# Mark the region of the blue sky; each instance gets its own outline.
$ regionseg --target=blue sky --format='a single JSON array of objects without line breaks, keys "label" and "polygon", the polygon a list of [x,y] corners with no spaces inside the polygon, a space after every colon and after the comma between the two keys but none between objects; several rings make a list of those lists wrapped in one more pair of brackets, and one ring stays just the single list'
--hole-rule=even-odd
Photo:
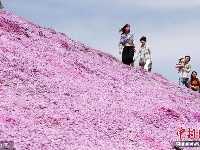
[{"label": "blue sky", "polygon": [[[7,10],[13,13],[39,25],[52,28],[57,31],[65,33],[68,36],[83,43],[88,46],[111,54],[121,60],[121,55],[119,54],[117,45],[120,37],[118,30],[127,23],[131,25],[131,30],[135,35],[136,44],[137,51],[140,45],[139,40],[142,36],[147,36],[147,44],[151,47],[153,55],[153,68],[152,72],[158,72],[171,81],[178,83],[178,76],[177,69],[175,69],[175,65],[177,62],[179,57],[187,55],[191,56],[191,62],[192,69],[198,72],[200,78],[200,41],[199,43],[200,35],[200,0],[145,0],[141,1],[135,0],[76,0],[19,0],[15,1],[11,0],[1,0],[6,10]],[[138,59],[134,64],[138,67]]]}]

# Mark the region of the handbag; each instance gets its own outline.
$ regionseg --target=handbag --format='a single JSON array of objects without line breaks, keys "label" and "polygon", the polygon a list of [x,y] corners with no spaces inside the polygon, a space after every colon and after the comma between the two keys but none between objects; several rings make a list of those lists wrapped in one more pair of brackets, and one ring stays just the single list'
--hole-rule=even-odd
[{"label": "handbag", "polygon": [[[145,58],[145,54],[144,52],[144,56],[140,58],[139,62],[139,66],[144,66],[146,63]],[[146,51],[146,46],[145,49]],[[141,56],[141,55],[140,54],[140,56]]]},{"label": "handbag", "polygon": [[143,58],[140,58],[139,62],[139,66],[144,66],[146,63],[144,56]]}]

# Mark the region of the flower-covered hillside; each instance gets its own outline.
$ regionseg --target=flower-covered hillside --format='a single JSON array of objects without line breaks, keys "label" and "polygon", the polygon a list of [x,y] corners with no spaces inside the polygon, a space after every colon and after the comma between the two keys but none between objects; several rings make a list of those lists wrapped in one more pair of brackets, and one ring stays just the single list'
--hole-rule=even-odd
[{"label": "flower-covered hillside", "polygon": [[[176,133],[182,127],[186,129],[191,128],[198,130],[200,125],[200,115],[199,111],[200,105],[200,98],[199,94],[185,88],[172,83],[159,74],[144,72],[139,69],[132,69],[128,66],[123,65],[119,60],[108,54],[88,47],[64,35],[53,30],[36,25],[20,17],[14,15],[2,9],[0,12],[0,136],[1,140],[7,140],[14,141],[14,147],[19,150],[29,149],[32,150],[71,150],[75,149],[88,150],[125,150],[145,150],[149,149],[156,150],[167,150],[173,147],[172,142],[181,139]],[[188,140],[186,132],[181,138]]]}]

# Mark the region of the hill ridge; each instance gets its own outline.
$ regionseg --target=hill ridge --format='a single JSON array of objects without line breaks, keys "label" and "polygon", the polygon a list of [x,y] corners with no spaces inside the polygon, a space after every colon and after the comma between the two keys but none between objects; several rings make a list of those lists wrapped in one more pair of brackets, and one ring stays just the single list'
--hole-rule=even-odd
[{"label": "hill ridge", "polygon": [[[42,27],[30,22],[7,11],[1,9],[0,14],[0,115],[1,134],[0,140],[9,140],[14,141],[15,149],[46,149],[50,150],[61,149],[65,150],[78,149],[117,149],[151,149],[156,150],[160,149],[167,150],[173,147],[172,142],[179,140],[179,136],[175,133],[182,127],[187,129],[193,128],[198,130],[200,118],[199,109],[200,103],[199,101],[200,97],[198,93],[170,82],[160,74],[146,72],[138,68],[133,69],[121,63],[121,61],[111,55],[89,47],[66,36],[65,34],[57,32],[52,29]],[[186,133],[184,139],[188,140]]]}]

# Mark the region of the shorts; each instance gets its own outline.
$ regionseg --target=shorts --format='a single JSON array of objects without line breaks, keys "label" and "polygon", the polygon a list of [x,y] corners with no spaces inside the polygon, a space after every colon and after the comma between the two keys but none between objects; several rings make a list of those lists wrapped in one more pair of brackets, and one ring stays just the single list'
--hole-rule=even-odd
[{"label": "shorts", "polygon": [[122,61],[124,64],[131,65],[129,64],[133,63],[134,50],[134,46],[124,46],[122,54]]}]

